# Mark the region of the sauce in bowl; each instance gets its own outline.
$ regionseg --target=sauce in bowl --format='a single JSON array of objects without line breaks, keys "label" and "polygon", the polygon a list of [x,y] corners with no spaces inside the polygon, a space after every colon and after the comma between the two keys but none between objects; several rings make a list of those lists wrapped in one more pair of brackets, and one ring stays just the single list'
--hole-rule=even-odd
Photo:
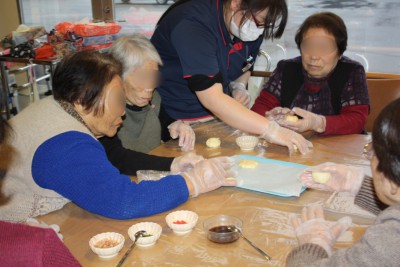
[{"label": "sauce in bowl", "polygon": [[222,225],[224,226],[218,226],[210,228],[207,236],[209,240],[210,240],[217,243],[230,243],[236,241],[239,237],[239,232],[235,231],[228,227],[230,226],[226,226]]}]

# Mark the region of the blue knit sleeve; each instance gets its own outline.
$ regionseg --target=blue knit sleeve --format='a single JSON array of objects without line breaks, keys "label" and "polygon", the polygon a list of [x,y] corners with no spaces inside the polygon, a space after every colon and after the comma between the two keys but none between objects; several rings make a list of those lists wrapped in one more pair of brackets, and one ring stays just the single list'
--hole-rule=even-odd
[{"label": "blue knit sleeve", "polygon": [[108,160],[102,145],[90,136],[81,132],[71,131],[56,136],[48,140],[39,146],[34,155],[32,163],[32,175],[36,183],[44,188],[53,190],[85,209],[97,214],[116,219],[127,219],[148,216],[172,209],[188,200],[189,194],[185,181],[181,175],[170,175],[159,181],[144,181],[138,184],[132,182],[128,176],[122,175]]}]

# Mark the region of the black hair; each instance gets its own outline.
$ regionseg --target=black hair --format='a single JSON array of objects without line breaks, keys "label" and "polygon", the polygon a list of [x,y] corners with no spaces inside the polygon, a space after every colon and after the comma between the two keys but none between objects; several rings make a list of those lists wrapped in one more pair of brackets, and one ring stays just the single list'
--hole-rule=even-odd
[{"label": "black hair", "polygon": [[307,18],[302,24],[298,30],[295,36],[295,41],[299,50],[301,50],[301,44],[305,33],[311,28],[322,28],[327,32],[333,35],[335,39],[337,48],[340,56],[346,51],[347,45],[347,41],[348,37],[346,25],[345,24],[341,17],[331,12],[321,12],[312,15]]},{"label": "black hair", "polygon": [[[253,15],[258,12],[263,10],[268,9],[268,12],[264,22],[265,28],[264,34],[264,38],[267,39],[280,38],[283,34],[287,22],[288,16],[288,10],[287,5],[285,0],[241,0],[240,10],[247,12]],[[158,26],[166,15],[173,9],[187,2],[192,1],[199,1],[197,0],[178,0],[166,10],[157,23]],[[232,2],[231,0],[222,0],[223,7]]]},{"label": "black hair", "polygon": [[386,177],[400,186],[400,110],[400,98],[398,98],[384,108],[375,120],[373,127],[372,138],[373,148],[376,156],[379,161],[377,168],[377,170],[383,173]]},{"label": "black hair", "polygon": [[121,64],[110,55],[101,53],[96,51],[81,51],[66,57],[61,61],[54,72],[52,84],[53,86],[53,95],[56,100],[62,100],[72,104],[77,103],[83,106],[86,111],[89,112],[93,111],[95,116],[104,112],[104,106],[101,100],[104,87],[111,82],[114,77],[122,75],[122,69]]},{"label": "black hair", "polygon": [[[7,122],[0,113],[0,144],[4,141],[7,135],[7,131],[9,127],[8,123]],[[3,109],[0,105],[0,110],[4,110]]]}]

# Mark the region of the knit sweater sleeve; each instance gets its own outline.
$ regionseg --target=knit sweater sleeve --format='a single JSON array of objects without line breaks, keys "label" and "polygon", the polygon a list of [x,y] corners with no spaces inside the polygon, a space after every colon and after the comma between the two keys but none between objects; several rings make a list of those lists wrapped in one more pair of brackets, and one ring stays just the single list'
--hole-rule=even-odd
[{"label": "knit sweater sleeve", "polygon": [[368,116],[369,110],[369,105],[353,105],[351,106],[346,106],[341,109],[341,114],[337,115],[326,116],[326,130],[320,135],[343,134],[357,134],[361,133],[364,128]]},{"label": "knit sweater sleeve", "polygon": [[189,194],[187,186],[183,177],[179,175],[170,175],[158,181],[143,181],[138,184],[132,182],[128,176],[123,175],[108,161],[105,151],[99,142],[89,135],[79,132],[72,131],[60,134],[44,142],[35,152],[32,163],[32,176],[36,183],[43,188],[53,190],[74,202],[82,208],[97,214],[116,219],[127,219],[148,216],[172,209],[188,200]]},{"label": "knit sweater sleeve", "polygon": [[380,201],[376,194],[372,178],[368,176],[367,175],[364,179],[360,189],[355,199],[354,203],[362,208],[371,212],[375,214],[377,214],[386,208],[387,208],[387,205]]},{"label": "knit sweater sleeve", "polygon": [[264,90],[263,89],[260,93],[251,109],[252,110],[261,115],[264,116],[267,111],[271,110],[276,107],[281,106],[281,104],[279,100],[274,96],[270,93]]},{"label": "knit sweater sleeve", "polygon": [[81,266],[78,262],[52,229],[48,228],[33,227],[24,224],[4,222],[0,221],[0,236],[1,266],[47,266],[58,267],[65,266],[76,267]]},{"label": "knit sweater sleeve", "polygon": [[122,173],[128,175],[136,175],[136,170],[150,170],[169,171],[171,165],[174,158],[168,157],[163,157],[145,154],[146,153],[139,152],[124,148],[121,141],[118,137],[118,134],[113,137],[103,137],[99,139],[105,150],[109,161]]},{"label": "knit sweater sleeve", "polygon": [[285,62],[283,60],[278,63],[277,67],[271,75],[266,83],[264,84],[259,96],[257,97],[253,106],[251,109],[252,110],[261,115],[264,116],[266,111],[268,111],[276,107],[281,106],[282,81],[282,77],[283,73],[282,73]]},{"label": "knit sweater sleeve", "polygon": [[288,256],[286,266],[309,267],[346,266],[361,266],[365,267],[386,266],[398,266],[400,261],[400,255],[398,252],[398,237],[400,234],[400,205],[398,204],[381,212],[373,225],[369,226],[364,235],[359,241],[347,249],[338,249],[332,256],[328,258],[326,252],[324,255],[322,247],[314,244],[304,244],[291,251]]}]

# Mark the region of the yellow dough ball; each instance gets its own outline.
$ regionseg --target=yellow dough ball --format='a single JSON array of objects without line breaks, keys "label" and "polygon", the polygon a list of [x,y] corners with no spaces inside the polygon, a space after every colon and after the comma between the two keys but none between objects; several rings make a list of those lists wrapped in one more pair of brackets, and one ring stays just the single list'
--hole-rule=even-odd
[{"label": "yellow dough ball", "polygon": [[221,143],[220,139],[218,138],[212,137],[214,138],[209,138],[206,142],[206,146],[210,148],[216,148],[220,147]]},{"label": "yellow dough ball", "polygon": [[288,121],[292,122],[296,122],[300,119],[296,116],[294,115],[286,115],[285,120]]},{"label": "yellow dough ball", "polygon": [[259,163],[257,161],[251,160],[242,160],[239,162],[239,166],[243,168],[252,169],[257,167]]},{"label": "yellow dough ball", "polygon": [[312,176],[313,181],[321,184],[325,184],[330,178],[331,174],[328,172],[314,172],[313,171]]}]

